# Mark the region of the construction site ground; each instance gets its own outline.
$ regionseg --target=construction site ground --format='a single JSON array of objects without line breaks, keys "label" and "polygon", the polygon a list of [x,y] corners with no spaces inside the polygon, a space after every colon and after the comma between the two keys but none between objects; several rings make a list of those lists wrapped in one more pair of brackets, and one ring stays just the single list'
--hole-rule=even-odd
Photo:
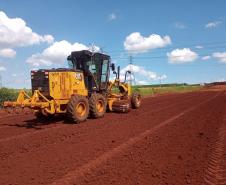
[{"label": "construction site ground", "polygon": [[40,122],[30,113],[15,113],[11,114],[1,111],[0,116],[0,185],[37,185],[41,184],[62,185],[106,185],[110,184],[127,185],[151,185],[176,184],[180,185],[189,184],[212,184],[221,185],[226,184],[226,93],[225,88],[210,88],[201,91],[144,98],[140,109],[132,110],[128,114],[106,113],[103,119],[89,119],[85,122],[78,124],[73,124],[65,121],[64,116],[60,116]]}]

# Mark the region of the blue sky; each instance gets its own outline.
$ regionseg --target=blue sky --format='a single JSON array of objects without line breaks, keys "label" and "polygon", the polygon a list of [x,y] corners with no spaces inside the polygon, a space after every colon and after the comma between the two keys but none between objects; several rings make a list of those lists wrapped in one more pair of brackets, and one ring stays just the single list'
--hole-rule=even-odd
[{"label": "blue sky", "polygon": [[[122,74],[128,69],[132,69],[136,75],[135,83],[140,84],[153,84],[161,82],[168,83],[182,82],[191,83],[197,83],[226,80],[226,76],[226,1],[222,0],[190,1],[175,0],[169,1],[154,0],[126,1],[111,1],[97,0],[93,1],[65,0],[64,1],[42,0],[31,1],[25,0],[16,1],[12,0],[0,0],[0,73],[2,77],[3,86],[17,88],[30,87],[30,70],[41,68],[66,67],[67,63],[65,59],[71,50],[88,49],[93,43],[98,51],[100,49],[112,56],[113,61],[122,68]],[[133,65],[129,67],[129,55],[133,55]]]}]

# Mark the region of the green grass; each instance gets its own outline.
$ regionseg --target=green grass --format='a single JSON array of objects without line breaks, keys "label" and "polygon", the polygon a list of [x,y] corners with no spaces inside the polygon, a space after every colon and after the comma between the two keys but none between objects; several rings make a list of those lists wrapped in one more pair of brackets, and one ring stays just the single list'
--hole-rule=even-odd
[{"label": "green grass", "polygon": [[[6,88],[2,87],[4,88],[0,88],[0,109],[2,106],[4,101],[15,101],[17,99],[20,89],[12,89]],[[31,90],[23,89],[29,94],[31,94]]]},{"label": "green grass", "polygon": [[148,87],[150,86],[146,87],[138,87],[140,86],[133,87],[133,91],[137,91],[138,92],[143,96],[148,96],[157,94],[174,93],[179,93],[195,91],[199,90],[202,88],[198,85],[188,85],[186,86],[167,86],[159,87],[161,86],[155,87]]}]

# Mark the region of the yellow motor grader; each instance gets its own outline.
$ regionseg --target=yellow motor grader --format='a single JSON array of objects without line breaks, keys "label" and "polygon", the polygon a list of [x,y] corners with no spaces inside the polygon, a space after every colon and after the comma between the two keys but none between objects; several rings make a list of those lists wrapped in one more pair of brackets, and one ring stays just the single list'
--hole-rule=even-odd
[{"label": "yellow motor grader", "polygon": [[[72,121],[78,123],[86,120],[88,116],[95,118],[99,118],[104,116],[106,110],[118,112],[128,112],[132,108],[136,109],[140,107],[141,103],[141,98],[140,94],[131,92],[131,86],[126,81],[126,76],[131,71],[126,71],[124,83],[120,81],[120,66],[115,71],[115,65],[111,61],[110,56],[102,53],[94,53],[87,50],[79,51],[72,52],[70,56],[67,57],[69,68],[48,69],[40,69],[31,71],[32,96],[30,97],[23,89],[19,94],[17,100],[14,102],[4,102],[4,108],[11,107],[15,108],[19,107],[23,108],[27,107],[33,109],[37,118],[47,118],[52,115],[59,114],[64,114]],[[109,81],[110,73],[111,69],[116,76],[114,81]]]}]

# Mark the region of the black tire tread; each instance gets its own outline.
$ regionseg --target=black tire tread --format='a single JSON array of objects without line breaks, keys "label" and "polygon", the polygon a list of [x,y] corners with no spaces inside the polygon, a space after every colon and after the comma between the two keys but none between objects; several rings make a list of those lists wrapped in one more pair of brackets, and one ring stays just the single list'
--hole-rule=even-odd
[{"label": "black tire tread", "polygon": [[[94,95],[93,93],[89,99],[90,112],[90,116],[93,118],[98,118],[103,117],[106,111],[106,99],[102,94],[96,93]],[[98,112],[96,108],[96,102],[100,99],[102,99],[104,102],[104,111],[101,113]]]},{"label": "black tire tread", "polygon": [[[89,111],[89,104],[87,98],[83,96],[79,95],[72,95],[70,100],[67,105],[66,113],[67,117],[69,120],[74,122],[77,123],[84,121],[87,119]],[[87,106],[87,112],[82,119],[77,117],[75,114],[75,110],[74,110],[77,103],[81,102],[80,101],[86,102],[85,103]]]},{"label": "black tire tread", "polygon": [[137,104],[137,98],[140,97],[141,99],[141,95],[139,93],[135,92],[134,92],[131,97],[131,107],[134,109],[138,109],[139,108],[141,104]]}]

